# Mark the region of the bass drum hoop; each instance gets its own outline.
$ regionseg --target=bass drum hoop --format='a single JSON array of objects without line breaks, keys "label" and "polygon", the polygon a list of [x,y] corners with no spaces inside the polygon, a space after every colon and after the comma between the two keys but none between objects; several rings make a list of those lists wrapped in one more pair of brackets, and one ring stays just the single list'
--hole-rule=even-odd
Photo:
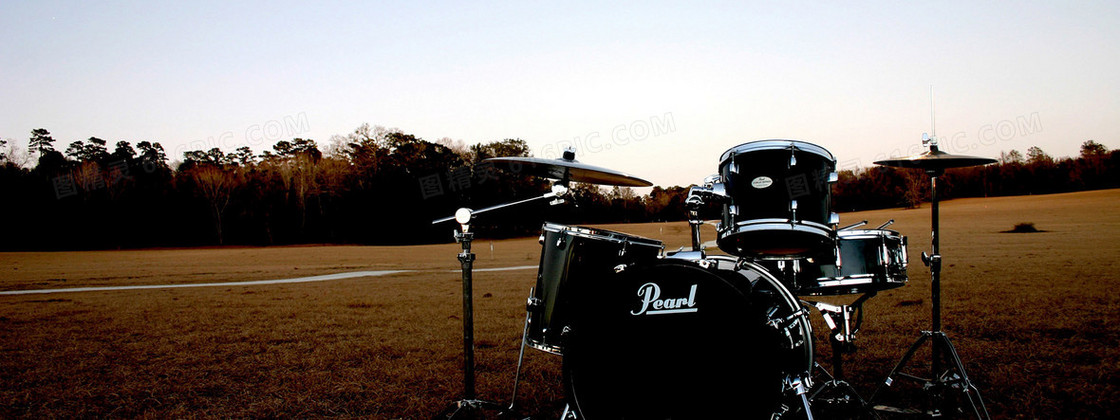
[{"label": "bass drum hoop", "polygon": [[548,222],[543,225],[542,230],[565,235],[620,244],[632,244],[649,246],[659,248],[663,248],[662,242],[657,240],[610,230],[580,226],[566,225]]},{"label": "bass drum hoop", "polygon": [[814,339],[811,322],[803,302],[784,285],[780,280],[775,277],[763,266],[744,259],[720,255],[709,255],[707,259],[716,261],[720,269],[728,268],[740,271],[747,269],[752,272],[759,274],[759,279],[752,282],[752,287],[756,287],[757,281],[765,281],[782,299],[787,305],[787,309],[791,309],[795,312],[801,312],[801,315],[796,317],[798,328],[803,339],[803,353],[805,365],[802,373],[811,374],[815,362],[814,357]]}]

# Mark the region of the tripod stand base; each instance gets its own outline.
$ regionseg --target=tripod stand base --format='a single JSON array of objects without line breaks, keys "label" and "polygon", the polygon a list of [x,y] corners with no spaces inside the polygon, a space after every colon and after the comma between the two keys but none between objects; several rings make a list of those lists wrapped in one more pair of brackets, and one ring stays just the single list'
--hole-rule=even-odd
[{"label": "tripod stand base", "polygon": [[847,419],[868,418],[877,418],[852,385],[842,380],[833,379],[822,383],[814,390],[810,398],[814,412],[822,418],[843,418]]},{"label": "tripod stand base", "polygon": [[492,418],[511,419],[520,418],[522,417],[512,412],[504,405],[489,401],[469,399],[464,399],[453,403],[449,408],[439,415],[434,418],[439,420],[464,419],[481,419]]},{"label": "tripod stand base", "polygon": [[[979,419],[991,419],[977,388],[969,379],[954,346],[945,333],[941,331],[922,331],[921,335],[913,344],[875,392],[870,400],[875,401],[885,387],[892,386],[896,378],[909,380],[921,384],[923,390],[930,399],[929,409],[925,411],[909,409],[901,409],[878,405],[873,408],[879,411],[912,414],[925,414],[932,417],[938,417],[944,414],[943,410],[951,408],[974,416]],[[930,341],[932,348],[932,370],[933,378],[924,378],[900,372],[910,361],[918,350],[926,341]],[[951,404],[946,400],[963,395],[969,404]],[[938,369],[942,360],[949,365],[943,369]],[[951,395],[950,391],[959,392],[959,395]]]},{"label": "tripod stand base", "polygon": [[[869,408],[867,401],[863,399],[851,384],[832,375],[821,365],[817,363],[816,368],[822,380],[818,380],[809,397],[814,411],[823,418],[841,418],[850,419],[867,418],[871,419],[878,418]],[[833,352],[841,351],[837,342],[833,340]]]}]

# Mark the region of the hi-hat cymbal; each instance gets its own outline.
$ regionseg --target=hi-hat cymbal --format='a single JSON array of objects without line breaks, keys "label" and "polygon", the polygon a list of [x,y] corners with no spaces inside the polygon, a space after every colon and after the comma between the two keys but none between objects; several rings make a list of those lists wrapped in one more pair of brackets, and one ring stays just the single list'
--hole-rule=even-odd
[{"label": "hi-hat cymbal", "polygon": [[955,168],[985,165],[998,162],[994,159],[972,156],[950,154],[939,150],[935,148],[931,148],[931,150],[916,156],[901,158],[883,160],[874,162],[875,164],[885,166],[905,168],[911,168],[938,171],[950,168]]},{"label": "hi-hat cymbal", "polygon": [[498,157],[484,160],[495,163],[498,168],[512,172],[565,181],[570,181],[594,184],[640,187],[653,186],[651,182],[622,172],[586,164],[570,159],[561,158],[555,159],[548,159],[528,157]]}]

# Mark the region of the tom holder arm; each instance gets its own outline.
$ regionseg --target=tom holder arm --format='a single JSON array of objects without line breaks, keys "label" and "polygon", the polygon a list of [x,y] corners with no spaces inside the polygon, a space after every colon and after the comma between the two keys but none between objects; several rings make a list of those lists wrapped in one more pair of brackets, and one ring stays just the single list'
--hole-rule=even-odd
[{"label": "tom holder arm", "polygon": [[700,215],[700,211],[707,203],[716,203],[728,201],[730,198],[719,175],[712,175],[704,179],[703,185],[692,186],[685,201],[685,205],[688,212],[689,222],[691,230],[692,247],[692,251],[697,252],[702,251],[702,243],[700,229],[703,223],[703,220]]}]

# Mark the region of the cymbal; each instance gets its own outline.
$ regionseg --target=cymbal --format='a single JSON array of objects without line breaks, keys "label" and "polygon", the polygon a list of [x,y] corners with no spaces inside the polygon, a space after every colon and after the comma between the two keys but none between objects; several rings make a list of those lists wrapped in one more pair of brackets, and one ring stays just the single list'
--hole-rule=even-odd
[{"label": "cymbal", "polygon": [[941,151],[934,147],[929,151],[915,156],[877,161],[873,162],[878,165],[893,167],[922,169],[936,171],[943,170],[949,168],[955,168],[985,165],[998,162],[994,159],[972,156],[951,154]]},{"label": "cymbal", "polygon": [[564,181],[582,182],[591,184],[642,187],[653,186],[651,182],[622,172],[586,164],[570,159],[561,158],[555,159],[548,159],[528,157],[497,157],[483,160],[486,162],[494,162],[501,169],[511,172],[525,174]]}]

